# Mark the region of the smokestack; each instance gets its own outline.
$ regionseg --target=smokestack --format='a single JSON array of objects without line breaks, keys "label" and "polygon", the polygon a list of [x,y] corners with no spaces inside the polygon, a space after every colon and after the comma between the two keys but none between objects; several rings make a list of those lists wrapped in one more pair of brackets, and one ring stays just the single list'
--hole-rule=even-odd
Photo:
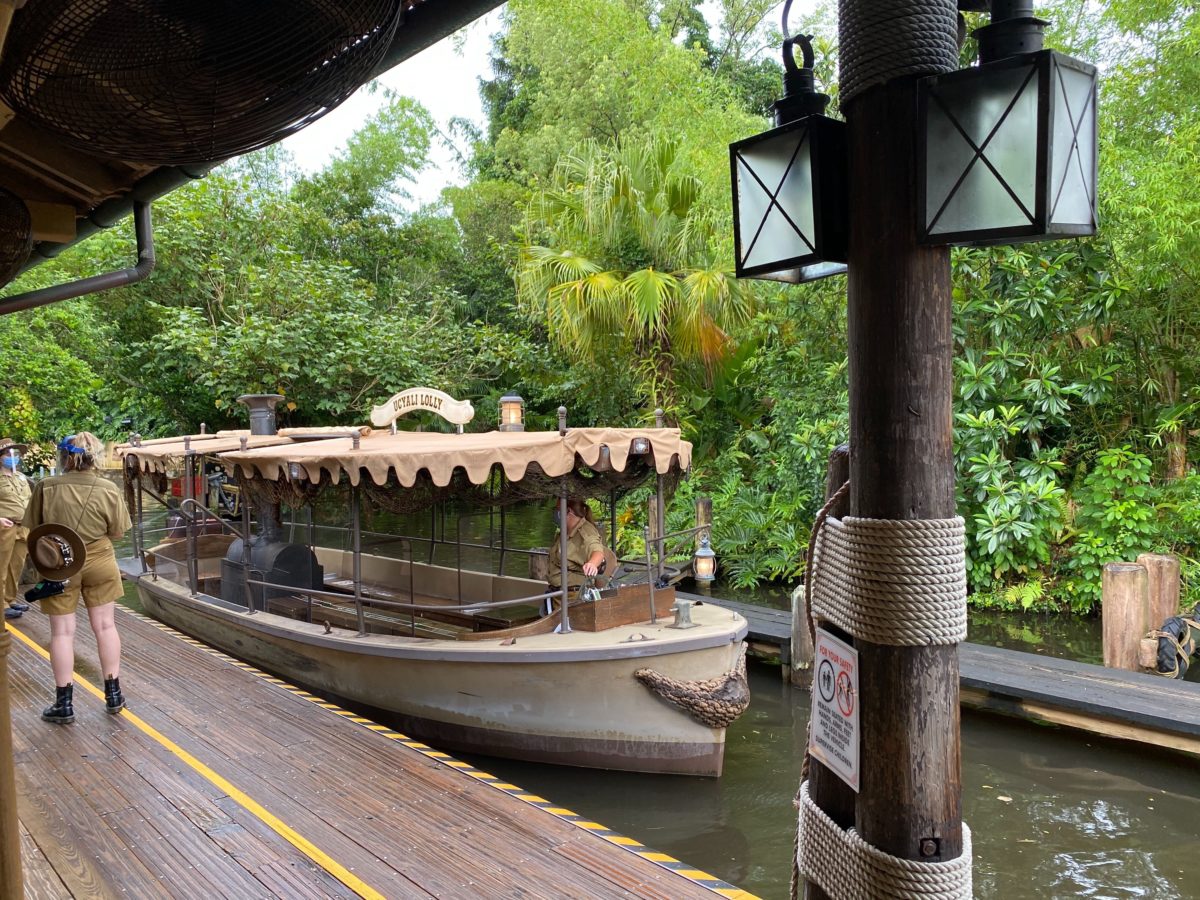
[{"label": "smokestack", "polygon": [[252,435],[275,435],[277,431],[275,408],[278,403],[284,399],[283,395],[273,394],[248,394],[237,397],[237,401],[249,407],[250,431]]},{"label": "smokestack", "polygon": [[[277,394],[247,394],[238,397],[237,401],[247,406],[249,410],[250,426],[251,435],[277,435],[275,407],[285,397]],[[279,503],[266,504],[261,502],[255,504],[260,527],[261,540],[267,543],[274,543],[282,538],[281,508]]]}]

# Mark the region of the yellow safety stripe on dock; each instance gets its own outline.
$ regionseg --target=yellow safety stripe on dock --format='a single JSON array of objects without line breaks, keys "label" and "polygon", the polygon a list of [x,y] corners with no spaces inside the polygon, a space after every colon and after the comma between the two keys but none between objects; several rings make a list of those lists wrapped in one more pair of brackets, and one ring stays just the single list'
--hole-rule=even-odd
[{"label": "yellow safety stripe on dock", "polygon": [[[359,896],[371,900],[386,900],[385,895],[369,885],[278,818],[226,779],[126,708],[119,715],[162,746],[257,818],[319,866]],[[8,631],[49,662],[50,654],[31,638],[8,623]],[[76,672],[72,672],[74,681],[101,701],[105,700],[105,693]]]},{"label": "yellow safety stripe on dock", "polygon": [[639,842],[535,795],[516,785],[505,782],[490,773],[484,772],[443,752],[313,695],[279,678],[193,638],[159,621],[121,605],[123,611],[203,651],[303,698],[318,707],[329,711],[384,737],[398,742],[432,760],[476,779],[613,844],[619,846],[716,894],[734,900],[760,900],[755,895],[660,852],[651,849]]}]

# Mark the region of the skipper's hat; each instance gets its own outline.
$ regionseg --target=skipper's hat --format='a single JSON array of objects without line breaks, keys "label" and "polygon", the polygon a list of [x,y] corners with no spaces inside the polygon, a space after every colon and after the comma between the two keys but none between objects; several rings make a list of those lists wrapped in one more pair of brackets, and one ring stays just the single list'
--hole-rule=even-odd
[{"label": "skipper's hat", "polygon": [[38,573],[45,579],[55,581],[67,580],[81,570],[85,562],[86,552],[84,541],[74,530],[64,525],[55,523],[44,523],[31,530],[27,539],[28,553]]}]

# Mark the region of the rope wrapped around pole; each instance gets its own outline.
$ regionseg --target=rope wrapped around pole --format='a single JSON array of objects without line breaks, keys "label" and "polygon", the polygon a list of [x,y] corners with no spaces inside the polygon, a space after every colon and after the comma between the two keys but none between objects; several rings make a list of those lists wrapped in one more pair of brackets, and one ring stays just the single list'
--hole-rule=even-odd
[{"label": "rope wrapped around pole", "polygon": [[957,0],[926,0],[918,3],[913,0],[842,0],[839,4],[840,84],[839,103],[843,110],[859,94],[871,87],[905,75],[941,74],[958,69],[957,24]]}]

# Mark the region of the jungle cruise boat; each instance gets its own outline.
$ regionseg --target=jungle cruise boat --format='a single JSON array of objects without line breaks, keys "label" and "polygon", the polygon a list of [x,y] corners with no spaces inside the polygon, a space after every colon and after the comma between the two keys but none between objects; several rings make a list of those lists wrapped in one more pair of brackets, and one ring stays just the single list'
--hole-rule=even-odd
[{"label": "jungle cruise boat", "polygon": [[[651,499],[645,559],[620,561],[608,550],[605,570],[595,583],[569,590],[566,565],[546,573],[546,550],[506,547],[505,517],[516,504],[540,503],[546,516],[556,503],[563,521],[570,496],[615,501],[640,485],[654,481],[659,499],[690,466],[691,447],[674,428],[568,428],[561,408],[557,431],[524,431],[519,410],[493,431],[462,433],[474,408],[437,391],[413,388],[372,411],[372,427],[275,430],[275,395],[249,395],[251,429],[130,442],[118,447],[135,524],[132,557],[120,561],[125,577],[134,582],[146,613],[223,651],[313,690],[385,711],[402,731],[440,747],[534,761],[644,772],[720,776],[726,728],[747,706],[743,616],[717,606],[677,599],[672,582],[682,571],[665,563],[670,538],[699,544],[696,566],[711,563],[706,515],[695,528],[666,534],[660,500]],[[447,538],[446,518],[482,512],[500,527],[485,543],[464,541],[462,527]],[[395,417],[416,410],[432,410],[457,426],[457,433],[396,430]],[[428,525],[422,534],[396,533],[417,520]]]}]

